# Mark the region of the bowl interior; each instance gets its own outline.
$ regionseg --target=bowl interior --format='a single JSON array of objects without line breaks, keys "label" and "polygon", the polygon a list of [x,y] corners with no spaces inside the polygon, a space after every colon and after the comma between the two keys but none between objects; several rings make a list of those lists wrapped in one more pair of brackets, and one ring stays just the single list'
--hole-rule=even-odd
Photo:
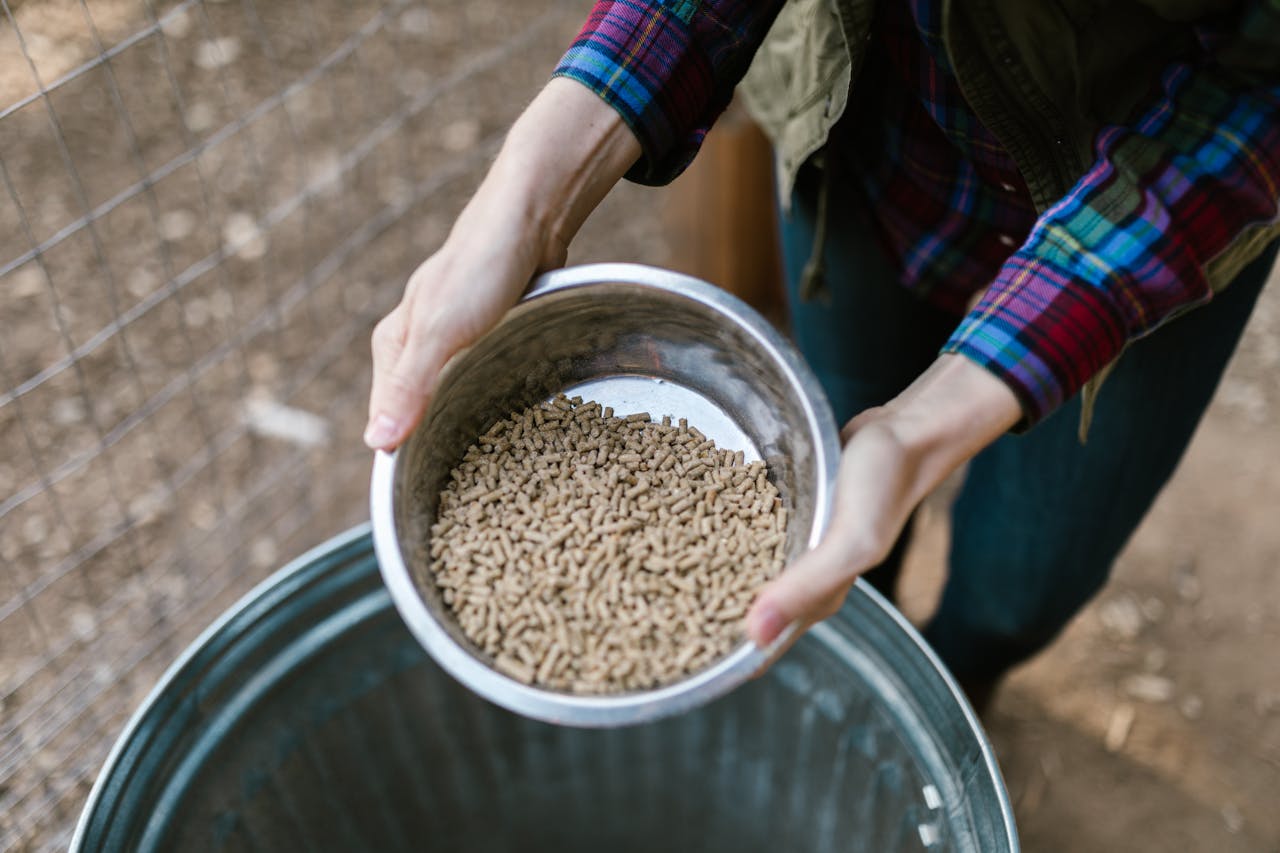
[{"label": "bowl interior", "polygon": [[822,411],[779,347],[780,339],[763,329],[764,321],[732,299],[710,289],[689,293],[640,284],[608,281],[554,289],[525,300],[492,332],[450,364],[423,422],[397,454],[393,497],[395,526],[401,554],[427,609],[457,643],[482,661],[485,656],[466,638],[441,599],[429,572],[430,532],[442,487],[470,444],[495,421],[563,391],[612,406],[619,415],[646,410],[655,419],[665,415],[685,418],[722,446],[764,460],[790,514],[786,546],[789,559],[803,552],[821,533],[821,496],[827,488],[822,456]]}]

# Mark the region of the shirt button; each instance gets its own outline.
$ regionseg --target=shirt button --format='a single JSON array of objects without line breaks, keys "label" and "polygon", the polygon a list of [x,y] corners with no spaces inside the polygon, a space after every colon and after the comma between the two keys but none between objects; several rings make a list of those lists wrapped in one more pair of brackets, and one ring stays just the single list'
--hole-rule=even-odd
[{"label": "shirt button", "polygon": [[1011,236],[1005,233],[1001,233],[996,236],[999,242],[1006,247],[1011,248],[1017,245],[1017,241]]}]

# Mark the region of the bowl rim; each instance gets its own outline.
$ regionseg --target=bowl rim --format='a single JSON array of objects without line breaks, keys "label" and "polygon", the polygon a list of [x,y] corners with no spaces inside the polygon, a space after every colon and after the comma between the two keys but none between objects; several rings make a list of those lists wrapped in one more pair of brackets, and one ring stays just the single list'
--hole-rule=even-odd
[{"label": "bowl rim", "polygon": [[[482,697],[515,713],[556,724],[589,727],[606,727],[637,724],[684,712],[722,696],[757,673],[784,647],[798,626],[792,625],[769,648],[759,648],[747,639],[713,665],[671,684],[651,690],[609,695],[579,695],[552,691],[517,681],[489,666],[455,640],[434,617],[418,593],[400,548],[395,526],[394,493],[398,450],[376,452],[370,486],[370,505],[373,539],[380,573],[405,624],[428,653],[446,672]],[[810,433],[817,439],[813,449],[818,472],[814,520],[807,545],[813,549],[827,529],[832,510],[840,450],[839,436],[831,407],[815,375],[794,348],[765,318],[736,296],[695,277],[656,267],[627,263],[602,263],[563,268],[536,277],[518,304],[522,305],[553,294],[593,285],[620,283],[659,290],[689,299],[726,316],[749,334],[769,355],[799,392]]]}]

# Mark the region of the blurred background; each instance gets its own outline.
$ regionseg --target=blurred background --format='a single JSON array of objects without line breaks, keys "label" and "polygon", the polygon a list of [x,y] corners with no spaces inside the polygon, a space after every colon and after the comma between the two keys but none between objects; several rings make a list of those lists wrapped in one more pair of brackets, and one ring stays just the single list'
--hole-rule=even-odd
[{"label": "blurred background", "polygon": [[[0,849],[64,849],[95,774],[127,718],[171,661],[227,607],[284,562],[364,518],[370,455],[362,446],[372,324],[395,303],[408,272],[440,243],[514,116],[541,85],[591,4],[582,0],[384,0],[0,0],[0,722]],[[1280,524],[1280,293],[1271,286],[1178,477],[1121,559],[1112,583],[1051,651],[1014,675],[988,720],[1028,850],[1280,850]],[[781,322],[772,251],[767,148],[742,116],[729,115],[692,171],[667,190],[621,186],[579,235],[571,260],[637,260],[689,271],[740,292]],[[907,573],[903,607],[917,620],[927,615],[942,576],[947,489],[929,500]]]}]

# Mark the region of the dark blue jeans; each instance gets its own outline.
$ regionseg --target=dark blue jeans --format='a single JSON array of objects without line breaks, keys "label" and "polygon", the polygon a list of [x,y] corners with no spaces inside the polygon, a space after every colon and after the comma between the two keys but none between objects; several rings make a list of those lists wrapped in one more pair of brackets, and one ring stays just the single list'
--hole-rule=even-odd
[{"label": "dark blue jeans", "polygon": [[[1212,302],[1173,321],[1130,346],[1101,390],[1087,443],[1077,440],[1080,406],[1078,396],[1023,435],[1005,435],[973,459],[952,512],[953,528],[947,580],[939,608],[924,630],[925,636],[962,683],[992,679],[1045,647],[1104,583],[1114,560],[1174,470],[1212,396],[1274,261],[1277,245],[1273,245]],[[926,305],[906,291],[848,195],[834,185],[829,200],[825,298],[801,304],[796,285],[812,248],[815,182],[810,174],[799,186],[790,213],[782,215],[783,247],[795,340],[828,393],[839,423],[896,395],[934,360],[959,319]],[[904,534],[886,563],[867,577],[891,597],[908,533]]]}]

